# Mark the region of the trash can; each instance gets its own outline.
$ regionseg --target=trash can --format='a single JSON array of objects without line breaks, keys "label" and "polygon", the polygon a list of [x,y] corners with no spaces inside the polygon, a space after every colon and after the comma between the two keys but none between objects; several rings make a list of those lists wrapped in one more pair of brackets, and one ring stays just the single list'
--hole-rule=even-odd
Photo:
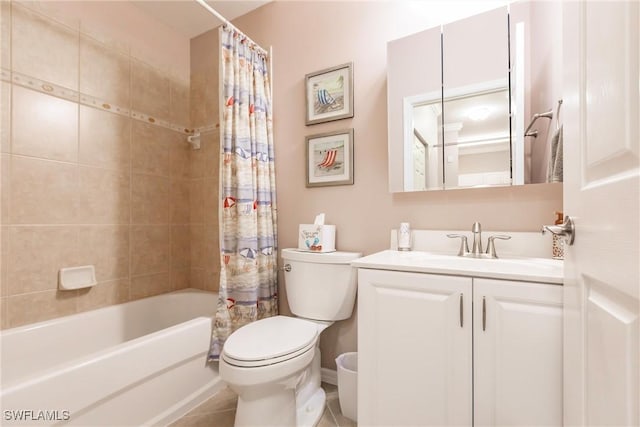
[{"label": "trash can", "polygon": [[357,423],[357,352],[350,352],[339,355],[336,359],[337,370],[338,392],[340,407],[343,415]]}]

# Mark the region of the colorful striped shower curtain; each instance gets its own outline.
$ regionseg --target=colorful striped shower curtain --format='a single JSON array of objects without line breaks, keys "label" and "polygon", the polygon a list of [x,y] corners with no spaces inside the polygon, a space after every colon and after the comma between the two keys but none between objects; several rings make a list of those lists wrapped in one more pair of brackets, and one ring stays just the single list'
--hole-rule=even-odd
[{"label": "colorful striped shower curtain", "polygon": [[219,208],[221,263],[219,298],[213,326],[209,360],[218,360],[225,341],[232,332],[246,323],[278,314],[277,275],[277,217],[269,60],[256,46],[252,46],[245,36],[233,29],[224,27],[220,29],[221,111],[220,204]]}]

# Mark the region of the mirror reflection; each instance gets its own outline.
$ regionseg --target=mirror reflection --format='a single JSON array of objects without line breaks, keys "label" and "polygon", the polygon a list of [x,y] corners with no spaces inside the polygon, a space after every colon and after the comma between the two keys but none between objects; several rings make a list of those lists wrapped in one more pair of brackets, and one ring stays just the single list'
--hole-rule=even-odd
[{"label": "mirror reflection", "polygon": [[491,91],[476,93],[445,100],[443,105],[444,115],[444,154],[445,188],[480,187],[495,185],[507,185],[511,184],[510,163],[509,94],[508,86]]}]

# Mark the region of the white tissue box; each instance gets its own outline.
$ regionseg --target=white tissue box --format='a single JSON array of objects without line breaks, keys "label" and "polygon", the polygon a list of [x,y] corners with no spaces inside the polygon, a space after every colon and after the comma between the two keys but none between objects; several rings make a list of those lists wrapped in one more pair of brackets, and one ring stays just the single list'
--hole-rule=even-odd
[{"label": "white tissue box", "polygon": [[335,225],[299,224],[298,249],[303,251],[320,252],[335,252]]}]

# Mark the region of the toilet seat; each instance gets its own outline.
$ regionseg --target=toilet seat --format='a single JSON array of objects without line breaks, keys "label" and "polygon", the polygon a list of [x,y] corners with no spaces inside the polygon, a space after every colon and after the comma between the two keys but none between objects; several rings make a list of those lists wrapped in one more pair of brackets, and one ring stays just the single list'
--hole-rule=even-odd
[{"label": "toilet seat", "polygon": [[282,362],[296,357],[308,351],[312,350],[316,343],[319,333],[317,324],[308,320],[283,316],[276,316],[257,321],[244,326],[233,333],[225,342],[221,357],[231,365],[242,367],[255,367],[266,366]]}]

